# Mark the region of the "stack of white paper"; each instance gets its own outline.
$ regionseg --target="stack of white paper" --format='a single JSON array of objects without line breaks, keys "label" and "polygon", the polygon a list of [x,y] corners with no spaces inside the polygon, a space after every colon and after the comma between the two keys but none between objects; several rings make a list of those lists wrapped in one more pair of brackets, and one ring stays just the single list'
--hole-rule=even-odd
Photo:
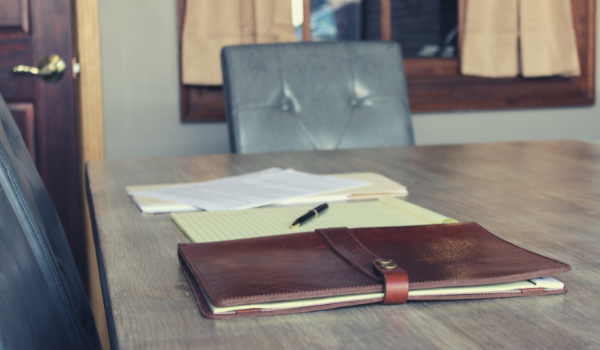
[{"label": "stack of white paper", "polygon": [[310,174],[288,169],[271,168],[263,171],[205,182],[164,187],[145,191],[130,192],[134,195],[175,202],[196,207],[205,210],[235,210],[253,208],[280,202],[287,199],[314,195],[327,192],[349,189],[369,185],[371,182]]}]

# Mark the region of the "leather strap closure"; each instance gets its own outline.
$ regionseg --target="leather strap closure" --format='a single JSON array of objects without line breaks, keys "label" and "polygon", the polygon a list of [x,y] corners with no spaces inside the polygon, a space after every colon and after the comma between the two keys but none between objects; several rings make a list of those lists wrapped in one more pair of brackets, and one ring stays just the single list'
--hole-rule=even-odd
[{"label": "leather strap closure", "polygon": [[409,286],[407,273],[391,260],[387,259],[382,259],[367,248],[356,238],[348,228],[343,227],[339,228],[317,229],[316,231],[341,258],[351,265],[375,280],[384,283],[384,290],[385,294],[383,304],[393,304],[406,303],[408,296],[408,290]]},{"label": "leather strap closure", "polygon": [[383,304],[402,304],[407,302],[409,289],[408,276],[405,270],[401,269],[393,260],[387,259],[378,259],[372,262],[377,271],[383,275],[385,283],[384,297]]},{"label": "leather strap closure", "polygon": [[374,271],[372,262],[380,258],[361,244],[347,227],[343,227],[341,228],[335,228],[319,229],[315,230],[341,258],[354,267],[358,269],[376,281],[383,281],[383,278],[379,274]]}]

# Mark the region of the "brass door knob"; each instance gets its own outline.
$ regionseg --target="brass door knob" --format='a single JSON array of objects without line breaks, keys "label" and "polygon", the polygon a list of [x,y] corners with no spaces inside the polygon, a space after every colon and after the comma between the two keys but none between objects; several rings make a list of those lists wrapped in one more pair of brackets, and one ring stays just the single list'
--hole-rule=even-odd
[{"label": "brass door knob", "polygon": [[42,59],[39,63],[37,68],[23,65],[18,65],[13,68],[13,73],[22,73],[31,74],[39,76],[44,80],[50,82],[56,82],[60,80],[64,74],[66,67],[66,63],[57,55],[53,54],[46,57]]}]

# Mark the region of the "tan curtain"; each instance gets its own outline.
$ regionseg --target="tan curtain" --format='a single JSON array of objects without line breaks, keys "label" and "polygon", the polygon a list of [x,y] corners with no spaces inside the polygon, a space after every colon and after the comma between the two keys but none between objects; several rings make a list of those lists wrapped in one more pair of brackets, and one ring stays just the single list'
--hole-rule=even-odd
[{"label": "tan curtain", "polygon": [[555,75],[570,76],[580,76],[580,69],[576,41],[576,37],[573,25],[571,4],[570,0],[520,0],[520,16],[521,54],[522,74],[526,77],[535,77]]},{"label": "tan curtain", "polygon": [[187,0],[182,39],[182,79],[184,84],[195,85],[218,85],[222,84],[220,57],[220,52],[223,46],[243,44],[280,42],[296,42],[295,32],[292,23],[291,0]]},{"label": "tan curtain", "polygon": [[519,72],[518,61],[518,15],[517,0],[467,0],[464,40],[461,55],[461,68],[462,74],[495,78],[516,76]]},{"label": "tan curtain", "polygon": [[461,53],[461,70],[463,74],[495,78],[516,76],[520,73],[526,77],[535,77],[556,75],[575,76],[580,75],[578,56],[572,17],[570,0],[468,0],[466,7],[465,30]]}]

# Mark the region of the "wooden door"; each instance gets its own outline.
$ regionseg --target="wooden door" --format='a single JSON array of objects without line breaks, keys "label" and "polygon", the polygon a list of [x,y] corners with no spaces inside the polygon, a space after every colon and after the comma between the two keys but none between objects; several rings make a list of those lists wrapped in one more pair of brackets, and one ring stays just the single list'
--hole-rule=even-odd
[{"label": "wooden door", "polygon": [[[71,0],[0,0],[0,91],[20,128],[22,135],[59,215],[81,276],[85,278],[85,253],[81,221],[80,188],[76,117],[75,89],[71,63],[73,58]],[[11,71],[18,65],[24,65],[36,67],[43,58],[52,54],[59,55],[66,63],[65,73],[58,82],[48,82],[39,77],[27,74],[16,74]]]}]

